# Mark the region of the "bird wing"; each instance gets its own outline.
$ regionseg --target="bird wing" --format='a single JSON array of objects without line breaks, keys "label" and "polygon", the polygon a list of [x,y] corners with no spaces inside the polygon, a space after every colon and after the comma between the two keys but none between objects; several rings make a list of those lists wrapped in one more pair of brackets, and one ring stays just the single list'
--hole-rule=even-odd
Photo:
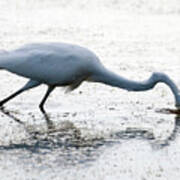
[{"label": "bird wing", "polygon": [[45,46],[41,45],[27,46],[22,48],[5,54],[0,57],[0,67],[5,69],[13,73],[44,83],[49,84],[64,85],[68,85],[78,79],[84,79],[88,74],[92,63],[90,63],[89,59],[93,59],[95,58],[94,54],[87,50],[83,48],[65,45],[63,44],[58,46],[56,45],[52,46],[52,45]]}]

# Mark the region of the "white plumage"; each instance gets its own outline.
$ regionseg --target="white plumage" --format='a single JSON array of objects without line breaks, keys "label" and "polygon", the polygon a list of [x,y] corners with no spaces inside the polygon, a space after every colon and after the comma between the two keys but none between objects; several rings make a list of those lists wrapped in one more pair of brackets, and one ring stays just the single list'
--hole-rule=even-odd
[{"label": "white plumage", "polygon": [[101,63],[98,57],[92,52],[85,48],[76,45],[61,43],[46,43],[42,44],[33,44],[27,45],[15,50],[0,53],[0,68],[30,79],[25,86],[0,102],[0,106],[19,94],[26,90],[30,89],[37,86],[41,84],[47,84],[48,88],[47,92],[40,104],[40,108],[43,113],[45,113],[43,106],[47,98],[54,88],[58,86],[69,86],[69,90],[72,90],[78,87],[84,80],[95,82],[99,82],[131,91],[143,91],[151,89],[159,82],[162,82],[168,85],[172,91],[174,95],[177,107],[180,107],[180,96],[179,91],[174,82],[166,75],[162,73],[153,73],[149,79],[145,81],[139,82],[128,80],[106,69]]}]

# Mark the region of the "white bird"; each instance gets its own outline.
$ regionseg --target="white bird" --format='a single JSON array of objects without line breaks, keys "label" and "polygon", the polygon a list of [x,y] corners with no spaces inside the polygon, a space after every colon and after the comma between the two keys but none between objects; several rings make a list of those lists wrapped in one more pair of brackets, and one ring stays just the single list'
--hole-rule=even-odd
[{"label": "white bird", "polygon": [[31,79],[23,87],[11,95],[0,102],[0,107],[5,103],[19,94],[25,91],[38,86],[45,83],[48,87],[47,91],[41,102],[39,106],[42,113],[45,113],[44,105],[50,93],[58,86],[68,86],[69,90],[71,91],[75,89],[84,81],[98,82],[130,91],[143,91],[151,89],[158,83],[160,82],[164,83],[169,86],[175,98],[176,106],[180,108],[180,92],[175,84],[166,74],[162,73],[153,73],[151,77],[148,80],[139,82],[126,79],[110,71],[104,67],[101,63],[99,59],[94,53],[87,49],[76,45],[61,43],[48,43],[40,44],[32,44],[26,45],[18,49],[1,53],[0,56],[0,69],[4,69],[11,72],[16,74]]}]

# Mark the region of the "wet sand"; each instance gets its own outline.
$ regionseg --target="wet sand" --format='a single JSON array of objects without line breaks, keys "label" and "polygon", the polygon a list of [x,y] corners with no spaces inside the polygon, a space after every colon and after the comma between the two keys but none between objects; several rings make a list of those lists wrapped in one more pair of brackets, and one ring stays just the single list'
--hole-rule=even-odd
[{"label": "wet sand", "polygon": [[[46,104],[46,108],[55,126],[53,130],[48,130],[45,122],[45,118],[38,109],[38,105],[45,92],[47,87],[43,85],[22,94],[5,105],[5,110],[0,112],[0,179],[7,180],[13,179],[24,180],[48,179],[79,180],[83,179],[106,180],[112,179],[137,180],[161,180],[169,179],[178,180],[180,176],[180,118],[173,114],[161,113],[157,110],[165,108],[174,108],[174,98],[166,85],[158,84],[153,90],[139,93],[130,92],[96,83],[88,83],[84,82],[78,89],[69,94],[64,94],[64,88],[57,88],[51,95]],[[127,78],[135,80],[143,80],[149,78],[152,72],[158,71],[167,73],[176,83],[180,88],[180,59],[180,32],[178,8],[178,1],[163,5],[165,9],[151,8],[151,4],[140,8],[136,5],[125,3],[126,7],[112,1],[111,4],[101,1],[92,1],[88,7],[87,2],[73,1],[68,5],[63,1],[35,1],[20,3],[8,0],[0,4],[1,15],[0,20],[0,43],[1,49],[13,49],[27,43],[36,42],[68,42],[87,47],[96,53],[100,58],[103,64],[115,72]],[[1,71],[0,91],[1,100],[22,86],[28,80],[5,71]]]}]

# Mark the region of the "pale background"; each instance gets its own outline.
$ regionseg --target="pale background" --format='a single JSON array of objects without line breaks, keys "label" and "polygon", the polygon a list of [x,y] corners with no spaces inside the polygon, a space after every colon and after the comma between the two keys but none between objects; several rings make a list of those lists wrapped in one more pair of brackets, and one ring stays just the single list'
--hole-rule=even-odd
[{"label": "pale background", "polygon": [[[45,86],[38,87],[19,96],[5,105],[9,113],[25,123],[25,125],[18,124],[14,119],[0,112],[0,179],[7,180],[15,179],[20,180],[82,180],[115,180],[119,179],[128,180],[180,180],[180,130],[178,119],[173,115],[157,113],[156,110],[169,107],[174,109],[174,99],[169,89],[163,84],[157,85],[154,90],[140,93],[130,92],[106,86],[101,84],[83,83],[81,87],[70,94],[64,94],[60,88],[53,92],[45,106],[50,115],[51,119],[57,126],[56,132],[47,134],[45,119],[38,109],[38,105],[46,90]],[[96,53],[108,68],[129,79],[140,80],[146,79],[155,71],[165,72],[180,86],[180,0],[174,0],[57,0],[0,0],[0,49],[10,50],[19,47],[24,44],[34,42],[65,42],[72,43],[87,47]],[[27,80],[2,70],[0,77],[0,98],[2,99],[22,86]]]}]

